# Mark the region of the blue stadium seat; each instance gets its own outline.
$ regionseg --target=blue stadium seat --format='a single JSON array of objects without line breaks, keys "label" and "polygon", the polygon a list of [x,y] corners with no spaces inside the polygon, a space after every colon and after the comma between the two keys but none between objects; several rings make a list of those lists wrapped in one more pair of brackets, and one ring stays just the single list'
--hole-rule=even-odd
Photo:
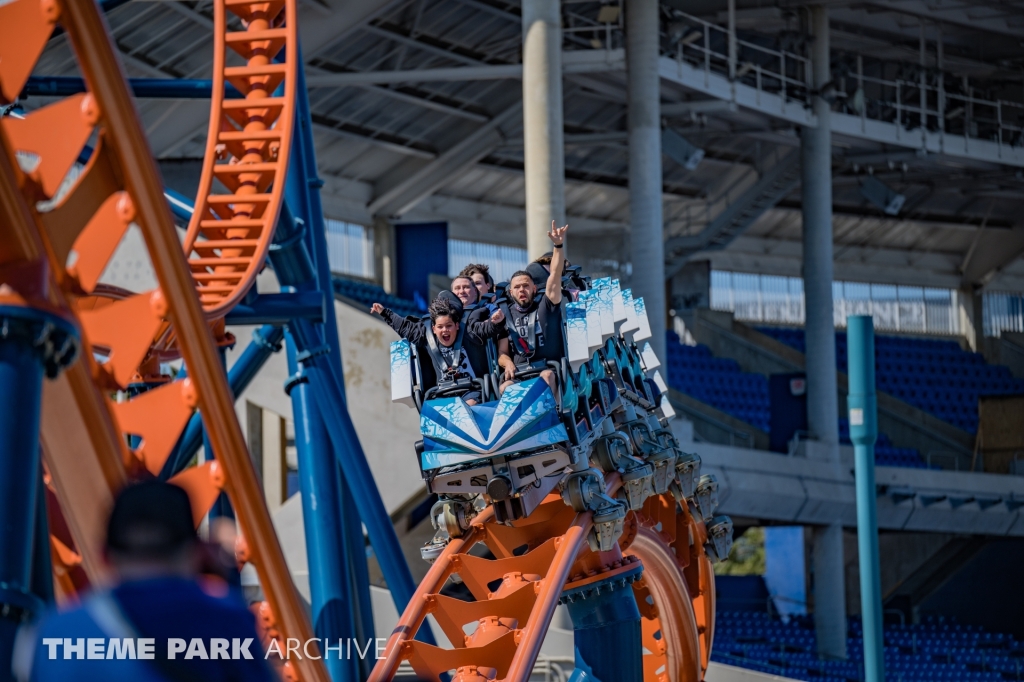
[{"label": "blue stadium seat", "polygon": [[[667,379],[670,386],[766,432],[770,431],[770,406],[767,379],[762,375],[743,372],[734,360],[714,357],[705,345],[683,346],[676,334],[670,331],[667,335]],[[907,450],[896,455],[890,450],[876,450],[877,464],[888,466],[921,467],[925,466],[915,450]],[[846,420],[840,420],[840,436],[843,442],[849,443],[849,428]],[[905,386],[910,382],[909,374],[901,373],[897,375]],[[890,444],[882,433],[878,443],[884,448]],[[791,340],[798,337],[794,333],[787,336]],[[802,332],[798,335],[802,341]]]},{"label": "blue stadium seat", "polygon": [[421,309],[412,301],[388,294],[381,287],[365,282],[338,277],[333,277],[333,285],[335,293],[364,305],[368,308],[375,302],[380,303],[402,316],[416,315],[423,315],[426,311]]},{"label": "blue stadium seat", "polygon": [[[956,341],[884,336],[876,336],[876,377],[879,388],[972,434],[977,431],[977,403],[980,396],[991,395],[1024,394],[1024,380],[1013,378],[1006,367],[986,365],[981,354],[964,351]],[[803,352],[804,348],[803,330],[765,327],[758,330]],[[846,345],[845,333],[836,333],[837,368],[846,371],[845,349]],[[907,388],[924,385],[930,390],[916,392]]]},{"label": "blue stadium seat", "polygon": [[[884,634],[885,639],[884,658],[888,678],[904,682],[944,682],[1016,680],[1020,672],[1020,645],[1007,634],[983,632],[980,628],[944,621],[930,621],[921,624],[887,625]],[[766,613],[719,612],[716,619],[716,644],[711,660],[795,679],[822,682],[853,682],[863,679],[863,654],[862,629],[858,620],[849,621],[847,645],[849,657],[847,661],[821,660],[817,658],[813,625],[808,617],[796,617],[785,623],[769,618]]]}]

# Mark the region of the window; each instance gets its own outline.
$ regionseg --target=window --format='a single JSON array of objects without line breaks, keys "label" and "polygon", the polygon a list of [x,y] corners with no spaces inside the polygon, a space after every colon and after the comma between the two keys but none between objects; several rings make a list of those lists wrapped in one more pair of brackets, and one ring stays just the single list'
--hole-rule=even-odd
[{"label": "window", "polygon": [[521,248],[449,239],[448,246],[449,276],[454,277],[467,265],[471,263],[483,264],[489,266],[489,271],[495,282],[507,281],[515,271],[525,268],[529,261],[526,250]]},{"label": "window", "polygon": [[1005,292],[995,291],[983,293],[983,313],[984,335],[989,336],[1000,336],[1002,332],[1024,332],[1024,295],[1014,292]]},{"label": "window", "polygon": [[333,219],[325,218],[328,257],[332,273],[345,274],[368,279],[374,279],[374,252],[372,234],[369,229],[363,226]]},{"label": "window", "polygon": [[[954,290],[896,285],[835,281],[833,285],[833,317],[836,328],[844,328],[849,315],[872,315],[876,329],[883,331],[940,334],[959,334],[958,304]],[[803,325],[805,318],[803,280],[798,278],[712,270],[711,277],[711,309],[732,311],[737,319],[765,323]]]}]

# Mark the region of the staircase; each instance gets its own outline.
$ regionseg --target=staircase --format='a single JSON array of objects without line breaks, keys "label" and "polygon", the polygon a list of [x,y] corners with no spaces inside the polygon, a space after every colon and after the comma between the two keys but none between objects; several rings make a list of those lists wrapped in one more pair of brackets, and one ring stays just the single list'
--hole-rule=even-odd
[{"label": "staircase", "polygon": [[795,189],[799,182],[800,172],[800,154],[798,149],[793,149],[763,174],[760,179],[727,207],[697,234],[674,237],[666,241],[666,253],[668,257],[667,276],[671,276],[687,256],[698,251],[723,249],[748,228],[762,215]]}]

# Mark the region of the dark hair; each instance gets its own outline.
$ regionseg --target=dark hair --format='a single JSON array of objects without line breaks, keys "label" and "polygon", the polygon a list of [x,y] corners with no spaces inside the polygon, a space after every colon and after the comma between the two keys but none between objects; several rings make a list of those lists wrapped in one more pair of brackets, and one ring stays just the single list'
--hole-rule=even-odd
[{"label": "dark hair", "polygon": [[457,308],[453,303],[446,298],[439,298],[430,304],[428,310],[432,323],[436,324],[437,318],[447,316],[451,318],[453,323],[457,324],[461,321],[462,312],[461,308]]},{"label": "dark hair", "polygon": [[533,276],[528,271],[524,270],[518,270],[512,274],[508,281],[510,285],[515,278],[522,276],[528,277],[533,282]]},{"label": "dark hair", "polygon": [[549,252],[542,255],[532,262],[543,265],[548,265],[552,262],[553,254]]},{"label": "dark hair", "polygon": [[108,521],[106,545],[111,552],[128,557],[149,558],[170,558],[183,549],[197,542],[190,501],[186,492],[178,486],[158,481],[149,481],[126,487],[116,499]]},{"label": "dark hair", "polygon": [[489,286],[493,288],[495,283],[493,278],[489,272],[489,266],[484,264],[475,264],[471,263],[462,269],[458,276],[465,276],[472,277],[472,275],[478,273],[482,275]]}]

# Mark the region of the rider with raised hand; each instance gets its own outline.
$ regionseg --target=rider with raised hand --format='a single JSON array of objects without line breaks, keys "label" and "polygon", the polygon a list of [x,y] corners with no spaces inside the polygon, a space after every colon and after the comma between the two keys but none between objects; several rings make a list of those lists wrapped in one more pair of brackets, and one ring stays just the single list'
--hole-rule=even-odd
[{"label": "rider with raised hand", "polygon": [[[553,220],[552,227],[548,235],[553,245],[551,264],[543,296],[537,297],[538,288],[531,274],[522,270],[513,274],[508,286],[510,302],[505,313],[510,338],[502,341],[498,362],[504,372],[504,381],[501,386],[501,392],[513,381],[515,372],[536,363],[560,362],[565,356],[560,305],[562,301],[561,276],[565,262],[564,243],[568,225],[559,228]],[[557,402],[558,394],[555,373],[550,369],[545,369],[539,374],[551,388]]]},{"label": "rider with raised hand", "polygon": [[[502,329],[498,324],[486,319],[481,323],[462,329],[464,313],[460,300],[450,291],[443,291],[429,307],[430,327],[421,321],[403,318],[378,303],[372,304],[371,313],[381,316],[400,336],[420,348],[421,357],[431,357],[431,366],[424,366],[424,382],[431,386],[447,380],[454,380],[460,377],[475,379],[486,373],[486,367],[473,362],[472,350],[483,347],[486,338],[496,337]],[[462,395],[470,406],[479,403],[482,397],[480,390],[473,390]],[[433,370],[434,380],[430,379],[428,370]]]}]

